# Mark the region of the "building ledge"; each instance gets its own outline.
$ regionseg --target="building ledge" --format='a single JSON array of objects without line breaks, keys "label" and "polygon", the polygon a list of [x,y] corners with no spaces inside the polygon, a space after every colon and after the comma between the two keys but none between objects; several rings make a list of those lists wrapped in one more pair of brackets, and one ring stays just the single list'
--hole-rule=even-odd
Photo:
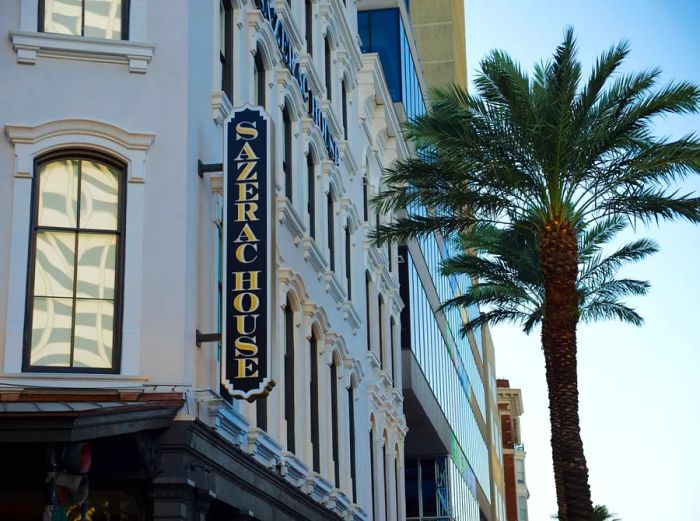
[{"label": "building ledge", "polygon": [[154,53],[155,45],[151,43],[83,37],[68,35],[38,32],[16,31],[11,31],[9,37],[17,56],[17,63],[35,65],[39,57],[59,58],[108,63],[118,63],[127,64],[130,72],[135,73],[145,73]]}]

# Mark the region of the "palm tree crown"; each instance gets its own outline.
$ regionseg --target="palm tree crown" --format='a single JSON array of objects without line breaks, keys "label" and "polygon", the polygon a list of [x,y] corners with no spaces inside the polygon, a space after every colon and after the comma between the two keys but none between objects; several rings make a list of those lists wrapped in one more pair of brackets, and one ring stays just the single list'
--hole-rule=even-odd
[{"label": "palm tree crown", "polygon": [[601,55],[587,80],[583,80],[573,30],[569,29],[551,59],[538,64],[529,76],[505,52],[493,51],[481,62],[481,71],[475,81],[475,95],[455,85],[431,91],[431,111],[407,124],[404,132],[419,152],[416,157],[400,161],[385,174],[385,190],[374,202],[383,211],[405,212],[396,221],[376,229],[375,241],[404,241],[433,233],[461,242],[467,253],[445,262],[445,272],[467,274],[476,280],[470,291],[445,305],[485,304],[485,313],[466,325],[466,329],[507,321],[519,323],[528,332],[540,324],[549,395],[553,461],[560,521],[591,521],[593,514],[587,470],[579,429],[576,363],[576,331],[578,322],[614,318],[640,325],[641,317],[623,301],[625,297],[647,293],[647,282],[615,278],[619,268],[627,262],[640,260],[658,250],[654,243],[641,238],[605,256],[604,245],[628,225],[672,218],[700,222],[700,199],[675,187],[687,175],[700,173],[700,141],[693,134],[674,140],[657,138],[652,131],[653,117],[697,112],[700,107],[700,88],[682,81],[657,88],[658,68],[630,75],[618,72],[629,51],[628,43],[620,43]]}]

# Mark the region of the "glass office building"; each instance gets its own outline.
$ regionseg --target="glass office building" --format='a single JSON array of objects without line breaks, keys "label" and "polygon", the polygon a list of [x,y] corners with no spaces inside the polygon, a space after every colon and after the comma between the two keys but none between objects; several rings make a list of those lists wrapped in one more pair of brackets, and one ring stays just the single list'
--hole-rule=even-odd
[{"label": "glass office building", "polygon": [[[400,275],[401,295],[405,305],[401,318],[402,330],[404,404],[409,430],[406,440],[405,460],[406,514],[408,520],[437,520],[476,521],[489,518],[491,498],[487,419],[487,389],[494,388],[484,384],[484,378],[491,378],[484,364],[484,347],[480,330],[463,338],[459,329],[467,320],[478,315],[478,308],[441,310],[440,304],[462,293],[471,282],[468,278],[444,277],[439,272],[441,262],[459,251],[455,241],[432,235],[400,247]],[[394,8],[386,8],[386,2],[371,10],[372,1],[359,4],[358,27],[363,52],[378,53],[392,98],[408,120],[426,112],[422,75],[406,7],[400,0]],[[426,209],[412,208],[413,213],[424,213]]]}]

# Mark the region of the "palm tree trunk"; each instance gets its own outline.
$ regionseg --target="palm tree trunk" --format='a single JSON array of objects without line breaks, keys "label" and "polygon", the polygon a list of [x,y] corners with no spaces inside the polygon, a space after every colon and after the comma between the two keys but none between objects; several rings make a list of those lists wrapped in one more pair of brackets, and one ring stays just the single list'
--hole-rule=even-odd
[{"label": "palm tree trunk", "polygon": [[577,362],[576,355],[576,332],[579,302],[576,287],[578,264],[577,234],[569,222],[550,221],[540,235],[539,251],[545,290],[545,310],[542,329],[542,343],[545,356],[546,374],[549,391],[552,453],[560,521],[591,521],[593,513],[587,467],[582,444],[578,411]]}]

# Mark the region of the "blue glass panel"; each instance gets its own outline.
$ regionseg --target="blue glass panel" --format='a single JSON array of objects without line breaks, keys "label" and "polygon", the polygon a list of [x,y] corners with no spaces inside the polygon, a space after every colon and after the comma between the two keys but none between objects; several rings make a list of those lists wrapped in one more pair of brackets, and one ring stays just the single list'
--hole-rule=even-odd
[{"label": "blue glass panel", "polygon": [[378,53],[380,58],[385,78],[393,101],[401,101],[401,82],[400,78],[401,70],[401,57],[399,53],[399,10],[394,8],[358,12],[359,33],[362,40],[362,51],[366,53]]}]

